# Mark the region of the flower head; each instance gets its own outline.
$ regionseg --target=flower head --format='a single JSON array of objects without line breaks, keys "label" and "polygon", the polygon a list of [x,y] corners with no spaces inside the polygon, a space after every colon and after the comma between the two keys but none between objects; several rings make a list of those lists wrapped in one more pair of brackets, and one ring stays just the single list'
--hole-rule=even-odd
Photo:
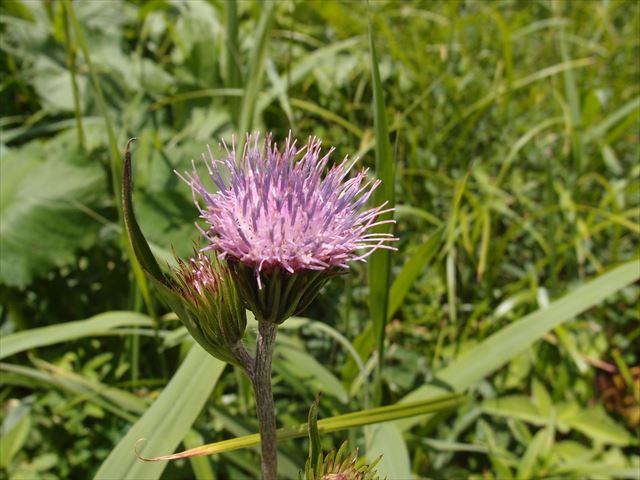
[{"label": "flower head", "polygon": [[173,290],[181,299],[186,311],[181,317],[188,330],[201,345],[213,355],[228,362],[235,363],[234,352],[242,338],[246,328],[246,316],[229,267],[216,258],[212,259],[202,252],[195,252],[195,256],[187,262],[177,258],[177,266],[173,272]]},{"label": "flower head", "polygon": [[230,152],[225,146],[226,158],[215,159],[210,148],[207,157],[203,156],[210,178],[218,191],[211,192],[207,189],[195,169],[181,177],[192,189],[194,200],[207,227],[200,230],[209,243],[203,250],[211,250],[235,265],[239,264],[253,271],[258,289],[262,290],[264,281],[274,275],[303,275],[314,281],[314,272],[333,272],[347,268],[350,261],[363,260],[378,248],[393,248],[387,243],[396,239],[390,234],[372,231],[373,227],[393,220],[377,221],[378,215],[391,211],[383,205],[369,209],[362,209],[381,181],[367,178],[367,169],[349,178],[349,173],[354,163],[347,158],[325,171],[333,149],[321,155],[321,142],[316,138],[310,138],[305,146],[299,149],[290,134],[281,150],[269,136],[261,144],[258,135],[248,136],[240,161],[236,162],[235,144]]},{"label": "flower head", "polygon": [[334,267],[346,268],[349,261],[364,259],[377,248],[389,248],[385,243],[395,239],[390,234],[370,232],[371,228],[383,222],[376,222],[377,215],[390,210],[383,210],[385,205],[362,211],[363,207],[381,181],[367,180],[367,169],[348,180],[347,176],[354,163],[346,158],[323,175],[333,149],[321,157],[321,141],[312,137],[300,151],[290,135],[281,151],[268,136],[262,150],[257,136],[249,137],[239,165],[235,162],[235,147],[224,159],[216,160],[209,149],[209,159],[205,159],[209,174],[218,191],[212,194],[206,189],[194,168],[193,173],[184,177],[198,197],[205,201],[203,207],[196,201],[202,217],[209,226],[203,233],[210,244],[204,249],[215,250],[222,257],[228,256],[254,268],[257,273],[280,268],[291,273],[302,270],[324,270]]}]

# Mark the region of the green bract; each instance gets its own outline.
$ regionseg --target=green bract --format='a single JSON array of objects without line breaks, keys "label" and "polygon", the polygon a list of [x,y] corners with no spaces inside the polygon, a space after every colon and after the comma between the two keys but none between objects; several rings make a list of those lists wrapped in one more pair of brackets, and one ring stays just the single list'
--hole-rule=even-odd
[{"label": "green bract", "polygon": [[300,271],[293,274],[281,269],[276,269],[268,273],[263,272],[259,274],[262,288],[258,286],[254,269],[239,262],[229,260],[229,268],[233,271],[240,294],[248,309],[252,311],[257,319],[280,324],[290,317],[299,314],[310,304],[330,278],[344,273],[345,269],[333,269],[321,271],[315,270]]}]

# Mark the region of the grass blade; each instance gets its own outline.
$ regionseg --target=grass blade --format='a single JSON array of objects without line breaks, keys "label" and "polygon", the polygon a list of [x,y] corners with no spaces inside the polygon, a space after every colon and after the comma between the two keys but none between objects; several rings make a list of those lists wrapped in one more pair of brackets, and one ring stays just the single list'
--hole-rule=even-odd
[{"label": "grass blade", "polygon": [[[309,76],[313,70],[318,67],[321,63],[329,60],[341,51],[346,50],[355,46],[362,42],[362,37],[356,37],[329,44],[327,46],[319,48],[310,54],[306,56],[297,64],[293,66],[287,76],[287,80],[290,87],[295,85],[301,82]],[[278,86],[274,86],[261,97],[258,105],[257,112],[259,113],[268,107],[280,94]]]},{"label": "grass blade", "polygon": [[153,451],[173,451],[187,434],[210,395],[226,364],[212,357],[195,343],[178,370],[157,400],[131,428],[112,451],[97,472],[95,479],[112,479],[117,480],[142,478],[148,480],[159,479],[166,465],[141,462],[136,455],[136,443],[143,438],[147,440],[138,451],[142,456]]},{"label": "grass blade", "polygon": [[[588,67],[595,64],[595,59],[592,57],[587,57],[557,64],[544,68],[525,77],[514,81],[511,92],[527,87],[546,78],[555,76],[569,69],[574,69]],[[469,117],[476,112],[484,109],[509,92],[504,85],[500,85],[500,87],[493,90],[488,94],[463,110],[459,116],[453,119],[441,129],[434,141],[433,147],[443,142],[458,124]]]},{"label": "grass blade", "polygon": [[[583,136],[583,140],[586,142],[603,137],[612,127],[636,110],[640,108],[640,97],[636,97],[626,103],[621,107],[612,113],[596,125],[588,129]],[[636,113],[636,119],[638,116]]]},{"label": "grass blade", "polygon": [[91,403],[103,409],[128,421],[135,421],[136,415],[144,410],[146,405],[143,400],[129,392],[112,387],[36,358],[32,358],[33,362],[38,368],[34,368],[7,363],[0,363],[0,372],[2,372],[3,383],[25,386],[23,381],[19,382],[15,380],[30,379],[28,387],[34,390],[41,388],[47,391],[51,391],[52,387],[58,388],[75,396],[74,403],[81,401]]},{"label": "grass blade", "polygon": [[153,326],[153,320],[146,316],[135,312],[115,311],[103,313],[87,319],[75,321],[17,332],[0,338],[0,359],[31,349],[91,336],[106,334],[120,327],[148,327]]},{"label": "grass blade", "polygon": [[[328,433],[368,425],[436,412],[453,408],[461,404],[464,399],[463,394],[446,394],[423,401],[393,405],[354,412],[319,420],[317,424],[319,433]],[[205,455],[211,455],[259,445],[260,439],[259,433],[213,443],[175,454],[143,459],[152,462],[163,461]],[[278,440],[290,439],[308,436],[308,424],[304,423],[293,427],[282,428],[277,431]]]},{"label": "grass blade", "polygon": [[388,319],[397,311],[404,301],[411,287],[415,281],[435,256],[438,251],[442,241],[442,236],[443,228],[439,228],[432,234],[426,242],[417,249],[410,259],[406,261],[401,270],[392,284],[389,298]]},{"label": "grass blade", "polygon": [[120,183],[122,168],[122,162],[119,151],[118,144],[110,114],[106,104],[100,83],[94,66],[92,62],[87,41],[82,28],[78,20],[70,0],[63,0],[63,4],[72,26],[89,71],[91,81],[96,92],[97,102],[105,122],[109,144],[113,190],[116,205],[119,213],[119,217],[123,216],[118,198],[120,190]]},{"label": "grass blade", "polygon": [[[574,74],[573,69],[566,69],[563,73],[564,87],[569,109],[569,116],[572,147],[572,152],[575,163],[576,170],[579,174],[584,167],[584,162],[581,137],[582,133],[582,121],[580,99],[580,95],[577,86]],[[563,63],[567,63],[571,60],[568,45],[565,25],[558,26],[558,39],[560,52]],[[560,16],[560,3],[553,3],[554,10],[558,17]]]},{"label": "grass blade", "polygon": [[364,134],[360,128],[342,117],[329,110],[323,108],[312,102],[295,98],[291,98],[290,101],[291,105],[300,109],[319,116],[328,122],[332,122],[342,127],[355,135],[359,138],[362,138]]},{"label": "grass blade", "polygon": [[238,128],[239,135],[237,153],[241,155],[245,140],[244,135],[249,132],[252,127],[259,90],[262,82],[265,61],[264,61],[270,36],[274,15],[276,2],[266,2],[262,4],[262,14],[257,28],[256,37],[256,42],[253,47],[253,52],[249,62],[249,66],[240,113]]}]

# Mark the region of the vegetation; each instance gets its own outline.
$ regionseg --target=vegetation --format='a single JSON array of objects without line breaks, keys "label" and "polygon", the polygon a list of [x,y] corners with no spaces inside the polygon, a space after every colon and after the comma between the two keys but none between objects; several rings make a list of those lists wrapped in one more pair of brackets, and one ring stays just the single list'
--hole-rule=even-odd
[{"label": "vegetation", "polygon": [[[208,356],[192,340],[135,260],[124,232],[120,195],[124,147],[133,136],[134,203],[139,224],[161,265],[189,255],[198,236],[190,190],[173,172],[189,170],[207,146],[253,130],[272,131],[275,138],[317,136],[336,148],[333,160],[358,156],[386,185],[372,202],[394,201],[398,251],[352,266],[350,275],[332,280],[304,314],[282,324],[274,355],[274,391],[279,432],[279,474],[295,480],[306,467],[309,442],[304,424],[318,391],[324,394],[316,407],[321,451],[336,452],[345,441],[376,467],[377,474],[391,478],[638,478],[640,409],[640,262],[637,257],[640,234],[640,4],[636,1],[462,0],[434,1],[136,1],[6,0],[1,3],[0,275],[1,471],[5,478],[257,478],[259,474],[255,406],[250,384],[239,369]],[[154,457],[204,445],[205,456],[146,463],[135,456]],[[249,344],[256,324],[249,318]]]}]

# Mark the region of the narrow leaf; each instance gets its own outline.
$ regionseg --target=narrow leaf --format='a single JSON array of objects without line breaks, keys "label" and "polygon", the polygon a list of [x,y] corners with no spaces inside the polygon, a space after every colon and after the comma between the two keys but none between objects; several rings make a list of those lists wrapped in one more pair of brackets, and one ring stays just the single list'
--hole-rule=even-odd
[{"label": "narrow leaf", "polygon": [[140,461],[136,455],[136,444],[140,455],[146,455],[156,451],[173,451],[187,434],[210,395],[226,364],[212,357],[198,345],[194,344],[181,366],[155,402],[131,428],[109,455],[97,472],[95,479],[111,479],[115,480],[134,479],[154,480],[159,478],[167,464],[151,464]]},{"label": "narrow leaf", "polygon": [[153,320],[145,315],[133,312],[121,312],[115,311],[103,313],[87,319],[75,321],[17,332],[0,338],[0,359],[31,349],[91,336],[96,336],[107,334],[120,327],[153,327]]},{"label": "narrow leaf", "polygon": [[403,303],[411,287],[420,275],[435,256],[441,243],[443,229],[439,227],[429,238],[426,242],[419,247],[411,257],[406,262],[392,284],[390,293],[388,315],[388,319],[394,314]]},{"label": "narrow leaf", "polygon": [[[460,394],[446,394],[424,401],[393,405],[354,412],[319,420],[317,424],[319,433],[328,433],[378,423],[384,422],[446,410],[454,408],[463,402],[464,396]],[[203,455],[210,455],[260,445],[260,434],[252,434],[206,445],[175,454],[142,459],[151,462],[174,460],[180,458],[188,458]],[[308,423],[277,430],[277,439],[281,440],[304,437],[308,434]]]},{"label": "narrow leaf", "polygon": [[249,62],[249,68],[240,111],[240,116],[238,130],[241,136],[238,140],[238,155],[242,155],[242,149],[245,141],[244,135],[249,132],[252,127],[255,113],[255,108],[262,80],[266,53],[269,42],[275,10],[275,6],[274,2],[265,2],[262,6],[262,12],[255,36],[255,42],[253,46],[252,55]]}]

